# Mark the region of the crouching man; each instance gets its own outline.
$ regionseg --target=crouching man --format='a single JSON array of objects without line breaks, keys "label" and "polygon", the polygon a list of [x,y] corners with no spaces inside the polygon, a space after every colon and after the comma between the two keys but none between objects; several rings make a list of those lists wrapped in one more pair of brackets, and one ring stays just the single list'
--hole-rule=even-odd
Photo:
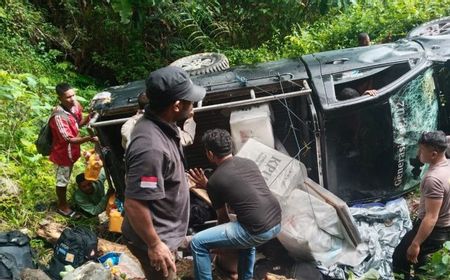
[{"label": "crouching man", "polygon": [[83,172],[76,176],[76,181],[79,188],[74,192],[73,199],[77,207],[80,209],[82,213],[89,217],[96,216],[105,211],[108,197],[108,194],[105,192],[104,185],[106,178],[103,168],[98,179],[95,181],[91,181],[86,179]]},{"label": "crouching man", "polygon": [[446,135],[441,131],[423,133],[419,140],[419,157],[421,162],[430,166],[424,176],[420,186],[420,200],[418,214],[418,218],[411,231],[407,232],[395,250],[393,256],[393,271],[398,274],[402,274],[405,280],[412,279],[410,273],[410,266],[414,265],[415,271],[425,264],[426,256],[442,248],[442,244],[449,238],[450,228],[450,167],[445,155],[445,151],[447,147]]},{"label": "crouching man", "polygon": [[[227,131],[219,129],[209,130],[203,135],[202,140],[208,160],[218,167],[208,180],[201,169],[189,170],[190,179],[199,187],[206,188],[212,202],[213,207],[217,212],[219,225],[197,233],[192,239],[191,246],[194,262],[195,279],[212,279],[210,250],[216,248],[233,248],[239,250],[238,273],[240,279],[252,279],[255,259],[255,247],[272,239],[280,232],[281,212],[280,205],[267,186],[256,164],[251,160],[232,156],[232,140],[230,135]],[[237,217],[237,221],[229,222],[226,205],[233,209]]]}]

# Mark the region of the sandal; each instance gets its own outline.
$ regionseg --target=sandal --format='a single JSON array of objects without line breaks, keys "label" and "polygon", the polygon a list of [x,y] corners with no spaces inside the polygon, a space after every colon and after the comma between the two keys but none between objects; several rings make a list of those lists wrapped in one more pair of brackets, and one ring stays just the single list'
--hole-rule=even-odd
[{"label": "sandal", "polygon": [[81,218],[81,215],[75,211],[73,210],[68,211],[70,212],[65,212],[60,209],[57,209],[57,213],[67,218],[71,218],[72,219],[77,220]]}]

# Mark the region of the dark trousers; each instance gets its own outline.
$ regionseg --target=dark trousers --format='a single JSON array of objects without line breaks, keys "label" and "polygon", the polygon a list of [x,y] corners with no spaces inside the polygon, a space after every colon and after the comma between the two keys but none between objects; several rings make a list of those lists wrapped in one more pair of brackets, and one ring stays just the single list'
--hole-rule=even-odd
[{"label": "dark trousers", "polygon": [[425,264],[427,255],[435,252],[442,248],[443,243],[447,240],[449,240],[450,227],[442,228],[435,227],[432,232],[426,240],[422,243],[420,247],[420,251],[418,257],[418,263],[414,265],[407,260],[407,250],[412,242],[417,233],[421,221],[417,221],[414,225],[413,229],[405,234],[398,246],[395,249],[392,257],[393,259],[393,272],[396,274],[403,275],[405,280],[413,279],[410,273],[411,267],[412,264],[416,274],[420,271],[420,267]]},{"label": "dark trousers", "polygon": [[[146,279],[153,280],[172,280],[177,279],[177,275],[174,271],[170,269],[168,277],[164,277],[163,273],[161,268],[158,272],[153,266],[151,266],[149,258],[146,249],[140,248],[136,246],[129,242],[127,242],[127,247],[131,252],[139,261],[146,277]],[[171,253],[175,256],[174,252]]]}]

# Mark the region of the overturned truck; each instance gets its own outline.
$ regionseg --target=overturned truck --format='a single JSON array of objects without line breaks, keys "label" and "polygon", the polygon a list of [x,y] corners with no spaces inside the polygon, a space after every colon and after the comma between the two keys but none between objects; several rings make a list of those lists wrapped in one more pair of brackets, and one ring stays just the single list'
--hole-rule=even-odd
[{"label": "overturned truck", "polygon": [[[195,105],[196,136],[192,145],[185,147],[186,167],[214,168],[208,163],[199,140],[205,131],[212,128],[221,128],[230,131],[234,142],[235,154],[255,160],[271,190],[279,200],[283,210],[282,231],[277,238],[294,258],[305,260],[304,252],[310,251],[314,260],[329,268],[336,263],[357,267],[370,252],[367,245],[370,241],[361,237],[347,205],[378,200],[389,200],[414,189],[419,183],[424,170],[417,157],[417,140],[422,132],[439,129],[450,133],[450,18],[444,18],[416,27],[406,38],[393,43],[331,51],[254,65],[225,69],[226,63],[200,70],[191,65],[193,82],[205,88],[207,93],[203,101]],[[108,88],[94,97],[90,105],[98,115],[89,122],[99,137],[102,156],[110,184],[115,188],[117,196],[122,200],[125,187],[124,156],[121,135],[122,124],[138,110],[138,94],[145,91],[145,81],[135,81],[124,85]],[[359,266],[363,271],[377,263],[389,278],[389,250],[380,249],[367,264]],[[221,55],[197,57],[196,65],[212,62]],[[402,204],[399,220],[409,220],[407,207]],[[357,92],[356,96],[343,98],[343,92]],[[364,94],[365,90],[377,90],[375,96]]]},{"label": "overturned truck", "polygon": [[[450,44],[450,35],[422,33],[392,43],[356,48],[345,49],[306,55],[296,59],[288,59],[248,66],[241,66],[217,72],[192,76],[193,82],[206,88],[207,94],[203,101],[195,106],[196,137],[193,145],[185,148],[187,167],[211,168],[204,155],[199,140],[204,131],[213,128],[222,128],[231,131],[237,151],[247,138],[253,138],[296,159],[305,165],[308,177],[349,204],[393,198],[411,190],[419,183],[423,168],[416,158],[418,136],[424,131],[439,129],[449,132],[449,120],[450,76],[449,72]],[[124,190],[124,165],[120,129],[125,120],[136,113],[137,107],[137,96],[146,89],[144,81],[136,81],[120,86],[111,87],[94,97],[91,105],[99,116],[90,123],[98,135],[102,148],[102,154],[111,183],[121,198]],[[375,96],[363,95],[350,99],[340,100],[339,95],[345,88],[378,90]]]}]

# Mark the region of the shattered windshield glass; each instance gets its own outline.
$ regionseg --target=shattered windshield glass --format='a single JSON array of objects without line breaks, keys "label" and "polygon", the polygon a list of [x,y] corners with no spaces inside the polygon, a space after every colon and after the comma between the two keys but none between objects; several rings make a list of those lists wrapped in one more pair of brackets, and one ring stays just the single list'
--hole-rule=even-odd
[{"label": "shattered windshield glass", "polygon": [[388,100],[355,109],[346,108],[343,113],[326,120],[326,164],[325,169],[328,188],[343,199],[347,201],[358,201],[379,198],[393,197],[395,193],[414,187],[420,181],[420,174],[423,170],[416,159],[417,141],[421,132],[436,129],[438,108],[437,97],[434,92],[433,70],[428,70],[407,83],[399,89],[394,92]]},{"label": "shattered windshield glass", "polygon": [[393,185],[399,190],[406,190],[418,184],[420,180],[420,175],[423,170],[420,163],[417,158],[417,141],[421,133],[425,131],[437,130],[438,110],[438,103],[433,76],[433,70],[430,69],[423,73],[400,89],[397,94],[393,95],[389,100],[393,124],[394,146],[394,168]]}]

